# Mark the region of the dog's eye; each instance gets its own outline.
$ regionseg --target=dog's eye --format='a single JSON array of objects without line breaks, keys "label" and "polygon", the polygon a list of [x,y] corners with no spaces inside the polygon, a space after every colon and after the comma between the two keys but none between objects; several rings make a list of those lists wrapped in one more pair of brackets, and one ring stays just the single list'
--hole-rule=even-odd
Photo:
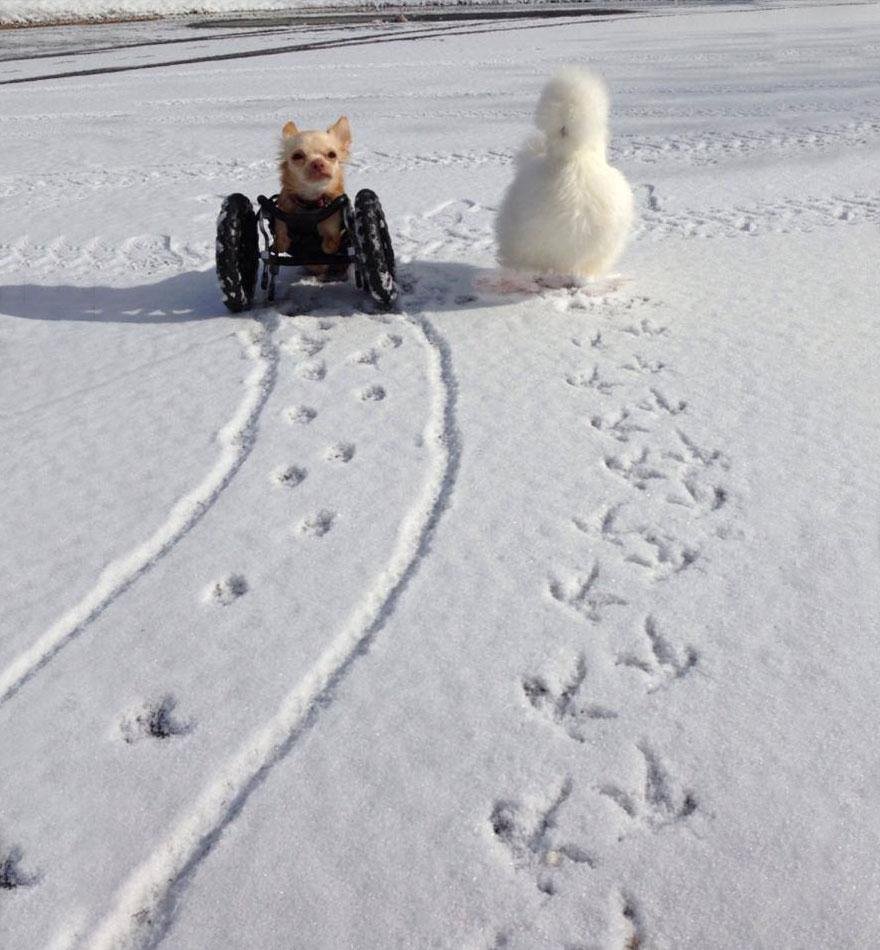
[{"label": "dog's eye", "polygon": [[301,151],[295,151],[291,157],[291,161],[303,161],[305,157],[304,153]]},{"label": "dog's eye", "polygon": [[336,152],[331,150],[327,154],[327,158],[333,160],[337,158],[337,154]]}]

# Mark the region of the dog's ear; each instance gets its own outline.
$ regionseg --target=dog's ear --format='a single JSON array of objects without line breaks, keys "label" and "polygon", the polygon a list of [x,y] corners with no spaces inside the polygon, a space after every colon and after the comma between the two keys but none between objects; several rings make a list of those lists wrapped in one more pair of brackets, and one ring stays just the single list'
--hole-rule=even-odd
[{"label": "dog's ear", "polygon": [[342,116],[332,125],[326,131],[336,138],[346,152],[349,148],[352,137],[349,122],[346,116]]},{"label": "dog's ear", "polygon": [[299,130],[293,121],[289,121],[283,126],[282,133],[283,137],[288,138],[293,136],[299,133]]}]

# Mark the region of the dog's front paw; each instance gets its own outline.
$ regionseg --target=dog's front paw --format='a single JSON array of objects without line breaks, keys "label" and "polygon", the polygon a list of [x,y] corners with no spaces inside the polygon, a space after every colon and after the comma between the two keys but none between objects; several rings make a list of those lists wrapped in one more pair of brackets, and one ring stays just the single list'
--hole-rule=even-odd
[{"label": "dog's front paw", "polygon": [[333,254],[337,253],[341,245],[341,237],[324,237],[321,243],[322,251],[326,254]]}]

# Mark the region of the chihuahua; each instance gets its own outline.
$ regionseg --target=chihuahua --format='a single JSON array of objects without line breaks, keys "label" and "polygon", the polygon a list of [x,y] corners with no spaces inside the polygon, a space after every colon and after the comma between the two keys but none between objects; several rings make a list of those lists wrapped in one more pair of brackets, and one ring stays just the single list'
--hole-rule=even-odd
[{"label": "chihuahua", "polygon": [[[291,120],[284,125],[279,160],[281,187],[277,205],[280,210],[287,213],[322,207],[344,193],[343,163],[348,159],[351,143],[351,132],[347,117],[342,116],[325,131],[311,130],[302,132]],[[341,212],[336,212],[317,225],[322,249],[327,255],[338,252],[342,239],[343,225]],[[277,252],[286,253],[291,246],[291,238],[283,221],[275,220],[275,243]],[[315,266],[309,269],[314,273],[324,277],[339,276],[333,268]]]}]

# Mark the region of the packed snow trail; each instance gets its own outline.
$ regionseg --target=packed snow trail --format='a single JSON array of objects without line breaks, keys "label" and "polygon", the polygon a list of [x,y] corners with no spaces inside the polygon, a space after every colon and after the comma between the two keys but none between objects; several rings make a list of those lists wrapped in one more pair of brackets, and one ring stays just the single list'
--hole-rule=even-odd
[{"label": "packed snow trail", "polygon": [[278,760],[288,754],[303,732],[314,724],[323,709],[333,701],[353,663],[366,651],[385,625],[430,547],[432,536],[451,499],[461,448],[455,421],[455,378],[448,346],[425,317],[414,312],[403,317],[421,335],[429,361],[429,375],[434,396],[432,415],[424,434],[425,443],[432,447],[434,459],[422,496],[402,521],[393,557],[342,630],[304,678],[287,694],[281,707],[223,769],[213,784],[204,791],[192,811],[121,888],[114,910],[104,920],[88,943],[98,950],[109,950],[122,946],[154,946],[161,939],[191,875]]},{"label": "packed snow trail", "polygon": [[[243,479],[221,500],[221,511],[189,533],[189,551],[176,549],[163,563],[164,577],[151,573],[148,583],[130,591],[137,596],[131,612],[151,623],[147,638],[123,621],[111,654],[129,654],[125,674],[114,678],[112,691],[123,696],[140,677],[130,655],[133,645],[148,656],[151,650],[168,655],[172,647],[178,655],[188,640],[194,648],[208,636],[217,637],[218,609],[237,635],[236,618],[266,595],[266,579],[255,573],[252,565],[233,573],[215,573],[216,582],[203,586],[212,569],[207,563],[194,566],[203,577],[201,602],[188,625],[194,629],[183,637],[172,629],[166,634],[154,628],[163,621],[148,621],[157,614],[155,597],[174,575],[187,578],[193,575],[192,544],[209,546],[224,534],[224,520],[241,507],[242,497],[265,498],[267,514],[280,503],[302,513],[293,533],[294,543],[304,551],[317,542],[333,564],[334,537],[343,542],[346,531],[357,525],[358,513],[337,501],[328,512],[328,525],[320,531],[310,529],[309,496],[333,494],[331,483],[352,474],[356,482],[377,481],[388,464],[380,438],[377,452],[363,439],[373,420],[382,420],[392,438],[399,473],[387,472],[382,489],[393,496],[397,481],[406,496],[418,487],[418,471],[397,447],[398,425],[418,425],[419,401],[417,388],[437,378],[434,421],[417,439],[429,452],[435,445],[438,459],[449,458],[449,464],[421,490],[437,505],[425,514],[430,524],[420,523],[410,501],[402,513],[404,524],[395,543],[399,554],[389,551],[390,564],[384,576],[387,588],[376,589],[370,579],[371,596],[347,621],[348,638],[337,635],[335,648],[328,647],[335,614],[346,606],[336,592],[327,591],[327,610],[318,606],[309,624],[315,629],[307,638],[301,632],[288,644],[263,637],[263,648],[252,658],[263,676],[287,667],[296,674],[292,682],[302,681],[299,689],[290,692],[290,682],[279,696],[282,681],[276,677],[264,688],[265,696],[243,720],[239,709],[194,712],[186,686],[169,689],[165,673],[165,694],[160,704],[150,701],[130,710],[112,733],[112,745],[104,745],[89,763],[67,762],[69,786],[82,786],[114,764],[114,745],[121,739],[140,748],[157,739],[187,743],[198,734],[201,745],[210,734],[218,752],[237,734],[243,739],[253,730],[255,747],[241,759],[247,764],[278,736],[298,709],[304,717],[311,708],[312,692],[329,689],[345,670],[346,647],[354,658],[359,654],[356,632],[369,637],[384,624],[385,616],[417,567],[418,558],[425,552],[434,521],[449,498],[457,455],[453,417],[454,391],[444,387],[453,380],[447,352],[428,324],[417,315],[401,320],[401,333],[378,315],[369,318],[362,312],[360,320],[316,319],[269,315],[264,320],[276,327],[272,338],[275,357],[286,370],[279,387],[273,388],[267,399],[279,409],[263,417],[262,438],[254,442]],[[150,799],[149,786],[158,776],[144,776],[141,821],[167,829],[168,814],[181,813],[195,801],[209,778],[198,755],[188,777],[179,776],[173,803]],[[385,542],[381,536],[387,534],[391,542],[399,516],[393,508],[373,519],[382,531],[363,524],[360,547],[365,557],[364,565],[354,564],[358,584],[370,577],[362,572]],[[49,786],[30,790],[26,796],[46,822],[63,821],[64,805]],[[268,577],[286,587],[288,573],[276,562],[279,551],[270,532],[264,535],[264,549],[257,557]],[[353,417],[332,421],[341,400],[357,408],[363,431],[356,442],[324,440],[342,420],[346,435],[357,435]],[[278,464],[279,452],[291,438],[301,454],[309,441],[317,458],[314,465]],[[322,306],[323,299],[339,296],[338,291],[306,287],[300,292],[310,297],[312,311],[336,314],[333,304]],[[293,590],[285,614],[279,614],[277,628],[281,631],[303,622],[302,609]],[[220,667],[212,662],[218,687],[243,668],[229,660]],[[81,937],[96,909],[73,924],[61,924],[59,940],[69,931]],[[424,372],[407,345],[422,338],[429,364]],[[70,682],[80,661],[72,654],[54,675]],[[121,597],[98,622],[120,626],[119,608],[127,599]],[[369,516],[368,492],[360,488],[352,499]],[[117,819],[96,805],[97,822],[108,827]],[[286,696],[288,701],[274,721],[266,714]],[[386,369],[396,364],[403,370],[393,374],[393,386],[383,379]],[[90,652],[107,654],[99,635]],[[35,713],[50,724],[54,716],[49,709]],[[332,404],[325,406],[316,397],[325,390]],[[333,571],[338,580],[348,575],[341,565]],[[42,705],[34,692],[30,702],[35,710]],[[249,501],[245,506],[255,517],[260,511]],[[286,530],[276,540],[289,547]],[[244,642],[241,648],[252,654],[253,642]],[[316,569],[320,572],[322,559],[316,551]],[[421,451],[417,449],[413,459],[421,464]],[[131,867],[124,862],[118,870],[127,873]],[[304,580],[308,572],[299,571],[298,579]],[[267,664],[270,650],[277,656]],[[326,473],[322,492],[321,469]],[[309,391],[309,402],[299,401]],[[8,734],[14,743],[15,727]],[[210,675],[206,664],[201,675]],[[366,629],[355,629],[360,622]]]}]

